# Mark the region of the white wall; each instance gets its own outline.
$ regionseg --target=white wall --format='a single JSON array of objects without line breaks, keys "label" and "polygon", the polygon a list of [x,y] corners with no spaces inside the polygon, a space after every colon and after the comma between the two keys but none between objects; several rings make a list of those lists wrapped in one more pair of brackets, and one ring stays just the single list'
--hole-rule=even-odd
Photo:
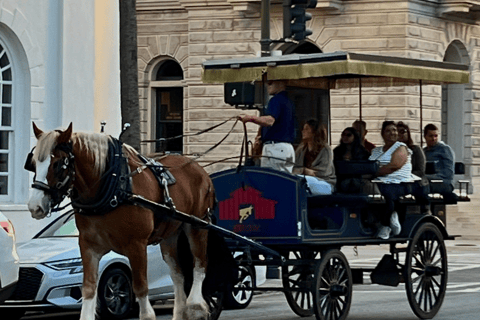
[{"label": "white wall", "polygon": [[[23,57],[17,57],[24,81],[23,95],[26,99],[21,106],[26,113],[15,121],[16,127],[25,129],[15,129],[16,138],[15,145],[20,147],[15,160],[22,167],[27,153],[36,142],[31,127],[31,120],[35,121],[41,129],[50,130],[66,126],[73,121],[75,131],[99,132],[100,120],[107,120],[106,132],[115,136],[120,132],[120,105],[118,19],[118,0],[84,0],[80,1],[40,0],[0,0],[0,22],[5,30],[9,30],[11,38],[16,41],[17,50],[23,52]],[[0,210],[14,223],[18,242],[26,241],[30,238],[57,215],[39,221],[32,219],[26,205],[29,190],[33,176],[25,173],[21,168],[14,172],[16,182],[25,195],[12,202],[0,202]]]}]

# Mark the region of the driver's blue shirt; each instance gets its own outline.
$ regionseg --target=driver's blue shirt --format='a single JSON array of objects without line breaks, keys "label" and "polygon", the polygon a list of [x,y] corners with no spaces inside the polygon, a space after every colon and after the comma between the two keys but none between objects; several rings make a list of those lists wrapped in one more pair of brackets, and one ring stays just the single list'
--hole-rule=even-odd
[{"label": "driver's blue shirt", "polygon": [[269,141],[293,143],[295,137],[294,112],[294,105],[292,101],[288,99],[286,91],[282,91],[272,97],[269,101],[267,106],[264,111],[264,115],[269,115],[276,119],[273,125],[269,127],[262,127],[262,142],[264,143]]}]

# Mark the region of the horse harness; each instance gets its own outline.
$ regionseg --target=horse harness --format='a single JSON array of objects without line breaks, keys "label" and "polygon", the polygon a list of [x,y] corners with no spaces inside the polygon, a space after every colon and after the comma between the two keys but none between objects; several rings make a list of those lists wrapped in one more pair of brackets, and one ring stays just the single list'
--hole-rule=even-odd
[{"label": "horse harness", "polygon": [[[36,169],[33,160],[33,155],[34,147],[28,155],[24,167],[27,170],[35,173],[33,180],[32,188],[41,190],[49,194],[52,199],[52,208],[58,208],[59,205],[70,192],[72,184],[75,178],[74,156],[72,151],[73,147],[71,142],[66,143],[62,143],[55,146],[54,151],[64,151],[67,155],[59,165],[54,169],[57,174],[63,174],[64,176],[63,180],[56,183],[54,187],[47,184],[36,180]],[[59,209],[51,211],[58,211]]]},{"label": "horse harness", "polygon": [[[34,180],[32,187],[43,191],[49,194],[52,199],[52,211],[60,211],[62,208],[57,208],[67,195],[72,199],[72,206],[76,212],[85,215],[103,215],[113,210],[121,204],[127,204],[132,193],[132,177],[147,168],[151,170],[164,192],[165,203],[170,209],[175,210],[175,206],[168,192],[168,186],[176,183],[175,178],[167,168],[160,163],[152,159],[146,157],[140,154],[136,154],[144,164],[131,173],[128,164],[128,159],[123,155],[122,148],[123,143],[119,140],[112,137],[109,143],[108,158],[108,168],[100,179],[102,184],[99,190],[98,195],[93,201],[86,201],[80,198],[78,192],[73,186],[73,182],[75,178],[75,171],[73,149],[72,142],[64,143],[57,145],[54,149],[65,152],[68,156],[64,158],[63,163],[56,174],[63,174],[65,178],[52,187],[42,182]],[[33,148],[27,157],[25,165],[25,169],[29,171],[36,172],[35,167],[32,161],[33,157]]]}]

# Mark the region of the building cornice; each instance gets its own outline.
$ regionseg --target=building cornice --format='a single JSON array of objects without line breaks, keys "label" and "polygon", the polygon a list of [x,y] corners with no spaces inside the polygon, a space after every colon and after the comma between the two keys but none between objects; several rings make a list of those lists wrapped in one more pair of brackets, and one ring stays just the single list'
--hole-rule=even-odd
[{"label": "building cornice", "polygon": [[480,1],[476,0],[440,0],[437,10],[437,15],[448,18],[449,17],[455,17],[477,21],[480,17]]}]

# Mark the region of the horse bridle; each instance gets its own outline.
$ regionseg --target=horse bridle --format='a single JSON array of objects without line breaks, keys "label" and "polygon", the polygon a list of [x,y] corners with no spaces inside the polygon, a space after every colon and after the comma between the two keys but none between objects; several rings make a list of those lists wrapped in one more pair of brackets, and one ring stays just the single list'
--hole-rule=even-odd
[{"label": "horse bridle", "polygon": [[33,155],[34,147],[28,155],[26,161],[24,168],[29,171],[35,173],[32,186],[31,187],[45,192],[51,197],[52,201],[51,207],[53,212],[54,211],[62,210],[58,206],[70,192],[75,178],[75,171],[73,150],[72,141],[67,143],[62,143],[55,146],[54,151],[63,151],[67,156],[63,158],[63,161],[57,161],[62,165],[57,168],[54,168],[56,177],[57,176],[62,173],[64,177],[62,181],[58,181],[53,187],[47,184],[36,180],[36,170],[35,165],[33,162]]}]

